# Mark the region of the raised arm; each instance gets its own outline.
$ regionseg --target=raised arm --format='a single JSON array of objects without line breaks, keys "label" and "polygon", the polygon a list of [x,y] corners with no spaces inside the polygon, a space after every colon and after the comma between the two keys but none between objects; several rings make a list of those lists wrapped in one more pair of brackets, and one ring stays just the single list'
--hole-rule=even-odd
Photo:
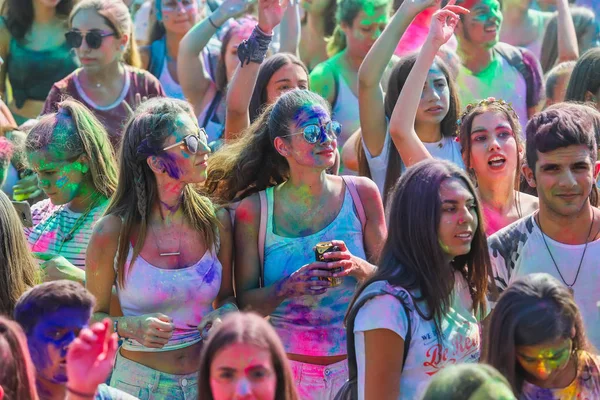
[{"label": "raised arm", "polygon": [[[227,105],[225,129],[224,133],[226,140],[234,139],[245,129],[250,125],[249,106],[254,90],[260,67],[260,61],[250,59],[248,62],[240,62],[227,91]],[[253,45],[261,43],[261,48],[265,48],[265,55],[267,46],[263,46],[262,43],[266,44],[270,40],[269,36],[272,36],[273,28],[279,24],[287,7],[287,1],[280,5],[279,0],[259,0],[258,24],[248,40],[246,42]]]},{"label": "raised arm", "polygon": [[298,51],[300,40],[301,25],[299,7],[298,1],[294,3],[290,3],[285,12],[280,27],[280,47],[279,52],[284,52],[291,53],[298,56]]},{"label": "raised arm", "polygon": [[6,61],[8,60],[10,39],[11,37],[3,18],[0,18],[0,57],[2,58],[2,62],[0,66],[0,95],[4,96],[6,91],[6,76],[7,66]]},{"label": "raised arm", "polygon": [[211,38],[216,32],[218,27],[222,26],[229,18],[233,18],[245,12],[247,5],[247,0],[225,0],[215,12],[193,27],[183,38],[180,43],[178,54],[177,70],[180,84],[186,98],[194,107],[196,113],[199,114],[202,110],[199,108],[207,91],[213,83],[205,67],[201,55],[202,52],[209,42]]},{"label": "raised arm", "polygon": [[441,46],[449,40],[453,33],[459,18],[457,14],[469,12],[465,9],[454,5],[456,0],[452,0],[445,8],[436,12],[432,18],[430,31],[425,43],[422,48],[413,67],[410,72],[399,96],[390,119],[390,135],[404,163],[407,167],[431,156],[419,138],[414,127],[421,94],[430,69]]},{"label": "raised arm", "polygon": [[568,0],[556,0],[557,10],[557,25],[558,63],[566,61],[577,60],[579,57],[579,50],[575,27],[570,10]]},{"label": "raised arm", "polygon": [[363,140],[370,154],[374,157],[378,156],[382,151],[387,129],[387,124],[384,106],[384,95],[380,82],[397,46],[400,39],[416,15],[425,9],[435,4],[437,0],[406,0],[398,9],[381,35],[374,44],[361,64],[358,75],[359,93],[359,106],[360,122]]}]

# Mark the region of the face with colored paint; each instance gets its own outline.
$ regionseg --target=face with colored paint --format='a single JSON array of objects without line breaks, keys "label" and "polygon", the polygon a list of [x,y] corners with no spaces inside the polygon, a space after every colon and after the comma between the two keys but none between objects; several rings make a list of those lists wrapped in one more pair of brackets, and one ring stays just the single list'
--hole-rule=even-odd
[{"label": "face with colored paint", "polygon": [[445,253],[452,259],[458,256],[468,254],[471,249],[471,243],[475,232],[478,226],[478,217],[476,207],[475,197],[469,190],[465,182],[457,178],[450,178],[443,181],[440,187],[439,193],[441,202],[441,216],[438,229],[438,239],[441,246]]},{"label": "face with colored paint", "polygon": [[527,165],[523,170],[530,186],[536,187],[541,208],[543,207],[554,214],[565,217],[578,215],[588,204],[588,199],[595,181],[594,172],[594,163],[590,151],[586,145],[572,145],[563,147],[544,153],[537,151],[538,159],[533,172]]},{"label": "face with colored paint", "polygon": [[210,367],[210,385],[213,397],[216,400],[250,399],[261,400],[275,400],[277,381],[270,352],[255,345],[244,343],[235,343],[229,345],[218,352],[215,356]]},{"label": "face with colored paint", "polygon": [[288,63],[275,72],[270,78],[266,88],[267,94],[267,102],[270,104],[274,103],[282,94],[290,90],[297,89],[308,89],[308,76],[305,70],[299,65],[291,63]]},{"label": "face with colored paint", "polygon": [[178,117],[173,132],[164,142],[163,148],[174,144],[183,141],[186,136],[193,135],[198,138],[198,151],[195,153],[184,143],[168,150],[162,151],[160,155],[148,157],[147,161],[150,166],[157,175],[159,174],[182,183],[189,184],[201,183],[205,181],[208,155],[210,152],[207,142],[207,137],[199,128],[196,119],[185,113],[181,113]]},{"label": "face with colored paint", "polygon": [[100,70],[107,65],[120,60],[127,44],[128,39],[127,35],[117,38],[113,29],[109,26],[104,18],[95,11],[90,9],[84,9],[77,12],[72,19],[71,30],[79,32],[84,36],[89,32],[93,31],[105,34],[114,34],[110,36],[103,37],[101,46],[97,49],[91,49],[84,38],[80,47],[75,50],[76,54],[84,69],[96,72]]},{"label": "face with colored paint", "polygon": [[499,112],[487,111],[474,117],[472,123],[470,138],[471,147],[469,167],[473,169],[478,179],[494,180],[499,177],[509,175],[514,176],[516,170],[518,174],[518,152],[522,150],[518,146],[512,127],[505,115]]},{"label": "face with colored paint", "polygon": [[[274,144],[276,148],[288,161],[290,165],[294,164],[303,167],[313,168],[319,170],[324,170],[329,168],[334,165],[337,151],[337,141],[335,135],[327,130],[327,126],[331,121],[330,113],[320,105],[314,104],[308,104],[301,107],[296,113],[294,119],[289,125],[289,132],[284,135],[291,135],[285,138],[280,137],[276,138]],[[312,125],[316,125],[320,127],[321,131],[321,137],[313,144],[309,143],[304,137],[303,130]]]},{"label": "face with colored paint", "polygon": [[69,203],[79,197],[88,197],[91,193],[91,187],[88,176],[89,168],[89,162],[85,155],[73,156],[70,157],[55,150],[39,151],[28,154],[29,163],[32,169],[38,175],[38,185],[50,199],[54,205],[61,205]]},{"label": "face with colored paint", "polygon": [[227,81],[230,83],[239,64],[239,59],[237,53],[238,47],[245,38],[241,35],[236,34],[232,36],[227,45],[225,54],[224,58],[225,70],[226,68]]},{"label": "face with colored paint", "polygon": [[430,69],[424,86],[416,116],[416,122],[422,123],[440,124],[446,116],[448,112],[450,99],[450,93],[448,83],[446,77],[437,64],[434,63]]},{"label": "face with colored paint", "polygon": [[469,9],[472,12],[461,16],[461,20],[456,29],[457,36],[462,40],[469,42],[474,45],[483,46],[487,48],[492,48],[499,40],[499,33],[503,18],[498,0],[470,0],[461,5]]},{"label": "face with colored paint", "polygon": [[535,382],[551,382],[566,371],[570,358],[571,360],[573,342],[571,338],[560,338],[560,339],[534,346],[516,346],[516,355],[518,363],[525,371],[528,376],[528,380]]},{"label": "face with colored paint", "polygon": [[347,51],[357,57],[364,58],[374,43],[384,30],[388,22],[388,10],[387,6],[380,6],[376,8],[372,3],[366,2],[363,9],[359,12],[350,25],[342,21],[341,28],[345,35],[347,43]]},{"label": "face with colored paint", "polygon": [[186,33],[193,27],[197,20],[199,14],[198,1],[196,0],[160,0],[161,13],[161,20],[167,32],[169,32],[180,35],[184,35]]},{"label": "face with colored paint", "polygon": [[39,321],[27,336],[27,340],[32,359],[37,371],[37,378],[54,383],[67,383],[66,364],[66,359],[68,347],[74,339],[78,336],[80,331],[88,326],[88,322],[91,316],[91,310],[78,308],[64,307],[50,314],[41,316]]}]

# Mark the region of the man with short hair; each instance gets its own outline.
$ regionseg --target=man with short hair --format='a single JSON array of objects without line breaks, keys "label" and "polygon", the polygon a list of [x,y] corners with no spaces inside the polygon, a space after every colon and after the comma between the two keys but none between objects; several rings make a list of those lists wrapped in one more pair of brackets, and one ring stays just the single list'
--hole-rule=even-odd
[{"label": "man with short hair", "polygon": [[530,51],[499,42],[499,36],[503,17],[499,0],[457,0],[456,4],[469,9],[471,13],[462,15],[454,33],[458,41],[457,54],[460,59],[459,73],[456,80],[459,96],[462,106],[490,97],[502,99],[510,103],[518,115],[523,128],[531,116],[537,112],[543,98],[543,81],[540,63]]},{"label": "man with short hair", "polygon": [[600,133],[600,113],[590,106],[561,103],[549,108],[532,119],[527,127],[526,165],[524,172],[529,185],[536,188],[539,200],[539,211],[517,221],[494,234],[488,240],[496,286],[501,291],[520,276],[541,272],[551,274],[572,290],[576,302],[579,306],[590,341],[596,348],[600,348],[600,310],[598,304],[600,297],[600,209],[596,208],[598,201],[598,191],[596,187],[597,165],[597,138]]},{"label": "man with short hair", "polygon": [[[82,286],[78,283],[65,280],[60,280],[42,284],[31,289],[22,295],[15,306],[14,317],[24,330],[32,360],[36,368],[36,383],[39,399],[66,399],[68,383],[66,364],[68,347],[78,336],[81,330],[88,327],[95,303],[94,297]],[[98,386],[95,396],[95,400],[129,400],[135,398],[121,391],[103,384]]]}]

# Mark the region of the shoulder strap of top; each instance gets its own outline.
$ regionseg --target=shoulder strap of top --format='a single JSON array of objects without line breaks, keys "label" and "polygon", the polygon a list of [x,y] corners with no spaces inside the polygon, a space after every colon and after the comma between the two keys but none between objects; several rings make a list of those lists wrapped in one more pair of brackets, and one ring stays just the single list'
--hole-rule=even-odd
[{"label": "shoulder strap of top", "polygon": [[158,79],[160,79],[165,60],[166,50],[166,36],[162,38],[153,42],[150,46],[150,58],[148,67],[148,71]]},{"label": "shoulder strap of top", "polygon": [[358,214],[359,219],[361,223],[362,229],[364,231],[366,224],[366,216],[364,208],[359,194],[356,187],[355,181],[355,177],[351,176],[341,176],[343,180],[348,188],[352,198],[353,202]]},{"label": "shoulder strap of top", "polygon": [[268,210],[266,192],[264,191],[259,191],[260,205],[260,220],[259,227],[258,248],[260,264],[259,287],[263,287],[264,283],[264,255],[266,232],[267,221],[267,217]]}]

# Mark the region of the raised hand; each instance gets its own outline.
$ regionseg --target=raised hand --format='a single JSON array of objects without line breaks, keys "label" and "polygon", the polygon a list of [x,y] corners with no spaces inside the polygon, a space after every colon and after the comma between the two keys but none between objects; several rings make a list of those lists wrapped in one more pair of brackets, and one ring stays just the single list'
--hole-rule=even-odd
[{"label": "raised hand", "polygon": [[222,16],[224,21],[230,18],[237,18],[245,14],[250,5],[256,2],[256,0],[225,0],[219,7],[215,12]]},{"label": "raised hand", "polygon": [[432,16],[429,34],[427,41],[439,47],[446,43],[453,34],[458,23],[461,14],[466,14],[470,12],[468,9],[454,5],[457,0],[451,0],[446,7],[438,11]]},{"label": "raised hand", "polygon": [[415,16],[421,12],[428,8],[433,7],[439,8],[441,6],[442,0],[404,0],[404,1],[399,9],[403,9],[401,11],[407,13],[412,16]]},{"label": "raised hand", "polygon": [[280,24],[285,11],[292,0],[258,0],[258,22],[259,27],[264,33],[271,34],[274,27]]}]

